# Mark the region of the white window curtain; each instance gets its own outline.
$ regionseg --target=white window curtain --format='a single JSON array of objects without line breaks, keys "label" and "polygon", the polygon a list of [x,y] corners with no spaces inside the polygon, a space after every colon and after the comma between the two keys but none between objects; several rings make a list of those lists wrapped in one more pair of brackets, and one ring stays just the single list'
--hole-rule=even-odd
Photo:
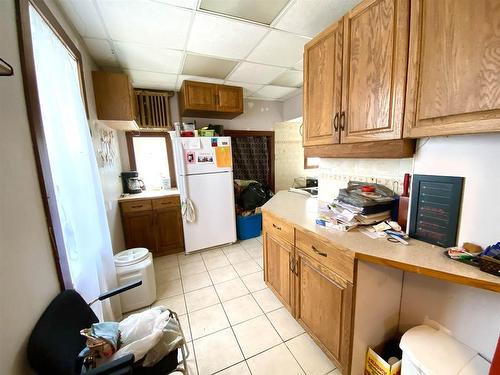
[{"label": "white window curtain", "polygon": [[[79,292],[88,303],[104,291],[116,287],[116,275],[113,260],[112,248],[96,160],[82,97],[77,63],[64,45],[34,8],[30,5],[30,21],[38,91],[43,124],[55,194],[55,198],[63,232],[63,240],[73,288]],[[92,308],[100,319],[110,320],[121,315],[119,303],[116,299],[112,302],[95,303]]]}]

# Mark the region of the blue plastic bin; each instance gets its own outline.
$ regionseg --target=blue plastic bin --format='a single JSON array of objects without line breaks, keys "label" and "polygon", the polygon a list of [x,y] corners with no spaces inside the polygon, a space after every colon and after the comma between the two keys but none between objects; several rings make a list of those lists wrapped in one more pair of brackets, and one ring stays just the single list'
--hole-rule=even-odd
[{"label": "blue plastic bin", "polygon": [[260,236],[262,228],[262,213],[252,215],[248,216],[237,216],[237,220],[236,224],[237,228],[237,236],[239,240],[243,240],[251,238]]}]

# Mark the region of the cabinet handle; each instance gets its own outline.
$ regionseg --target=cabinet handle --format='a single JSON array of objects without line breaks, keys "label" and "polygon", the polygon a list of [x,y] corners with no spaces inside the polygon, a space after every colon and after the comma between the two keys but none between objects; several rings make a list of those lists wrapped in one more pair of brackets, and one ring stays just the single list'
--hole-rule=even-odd
[{"label": "cabinet handle", "polygon": [[134,208],[140,208],[144,206],[142,205],[134,205],[130,207]]},{"label": "cabinet handle", "polygon": [[280,227],[273,223],[273,225],[272,223],[273,227],[277,229],[277,230],[281,230],[281,227]]},{"label": "cabinet handle", "polygon": [[345,111],[342,111],[340,115],[340,127],[341,131],[345,131]]},{"label": "cabinet handle", "polygon": [[339,113],[337,112],[334,117],[333,120],[333,126],[336,133],[339,129],[338,121]]},{"label": "cabinet handle", "polygon": [[294,259],[292,258],[289,263],[290,263],[289,266],[290,270],[294,275],[295,273],[295,268]]},{"label": "cabinet handle", "polygon": [[327,254],[318,250],[313,244],[311,247],[314,252],[318,255],[325,257],[327,257]]}]

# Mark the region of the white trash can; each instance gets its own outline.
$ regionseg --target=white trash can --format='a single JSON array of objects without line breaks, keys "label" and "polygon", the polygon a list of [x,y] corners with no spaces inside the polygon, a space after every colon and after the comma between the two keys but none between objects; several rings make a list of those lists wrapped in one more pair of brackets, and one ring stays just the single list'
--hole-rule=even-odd
[{"label": "white trash can", "polygon": [[425,325],[421,325],[408,330],[402,337],[400,344],[403,353],[401,374],[406,375],[488,375],[490,363],[484,359],[474,350],[444,332]]},{"label": "white trash can", "polygon": [[118,285],[121,286],[135,281],[142,280],[142,285],[138,287],[120,294],[122,313],[136,310],[151,305],[156,299],[156,289],[155,276],[152,258],[152,254],[145,248],[133,248],[119,253],[114,256],[114,260],[116,269]]}]

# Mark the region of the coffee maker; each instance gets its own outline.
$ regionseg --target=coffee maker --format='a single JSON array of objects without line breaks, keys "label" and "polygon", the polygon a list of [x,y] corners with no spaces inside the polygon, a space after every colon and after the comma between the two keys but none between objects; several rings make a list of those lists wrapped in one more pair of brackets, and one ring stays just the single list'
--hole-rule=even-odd
[{"label": "coffee maker", "polygon": [[138,177],[138,172],[134,171],[127,172],[122,172],[121,175],[123,190],[123,194],[134,194],[141,193],[145,188],[144,182]]}]

